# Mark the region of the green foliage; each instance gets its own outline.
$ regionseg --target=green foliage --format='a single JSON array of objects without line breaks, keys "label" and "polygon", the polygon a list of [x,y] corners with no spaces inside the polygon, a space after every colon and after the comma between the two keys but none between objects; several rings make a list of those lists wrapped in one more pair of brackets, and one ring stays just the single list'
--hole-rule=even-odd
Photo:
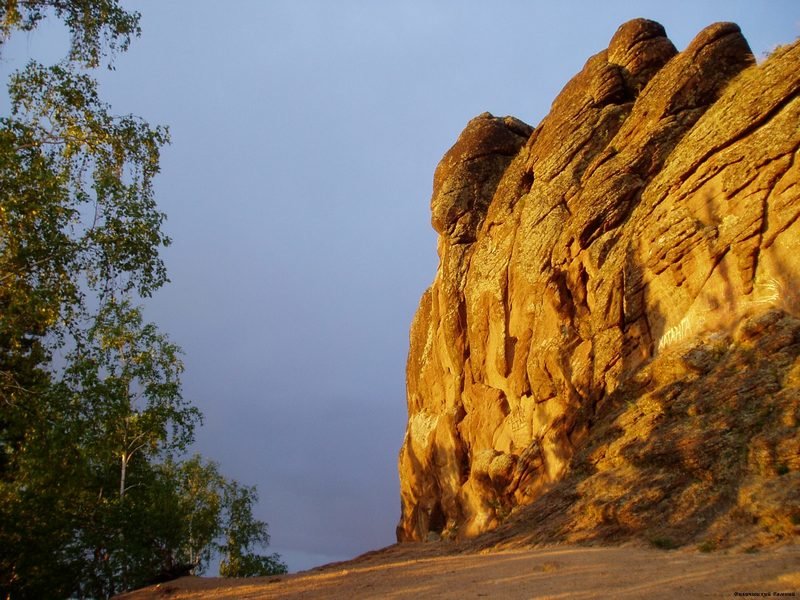
[{"label": "green foliage", "polygon": [[124,11],[117,0],[8,0],[0,4],[0,44],[6,41],[14,30],[31,31],[50,13],[63,20],[71,34],[71,41],[69,59],[94,68],[99,65],[106,49],[112,52],[127,50],[132,37],[140,36],[139,13]]},{"label": "green foliage", "polygon": [[[8,303],[36,301],[37,321],[19,326],[44,328],[74,324],[83,314],[85,294],[80,285],[86,283],[90,291],[102,296],[133,291],[147,297],[167,281],[165,268],[159,256],[159,249],[170,241],[160,230],[165,216],[156,208],[151,183],[159,168],[160,147],[169,140],[166,128],[152,128],[135,117],[114,117],[98,98],[94,80],[62,66],[46,67],[32,62],[22,71],[13,75],[9,87],[12,116],[0,119],[0,147],[2,151],[0,189],[2,237],[0,264]],[[24,305],[19,312],[32,312]]]},{"label": "green foliage", "polygon": [[235,482],[231,482],[225,488],[225,505],[226,509],[225,540],[220,549],[224,557],[220,564],[220,574],[225,577],[242,577],[263,576],[286,573],[287,568],[278,555],[274,554],[268,556],[258,555],[252,552],[256,547],[269,545],[269,537],[266,523],[253,519],[252,508],[257,501],[257,493],[254,487],[242,486]]},{"label": "green foliage", "polygon": [[203,572],[216,553],[217,547],[215,542],[222,535],[223,491],[227,483],[214,462],[205,462],[198,454],[181,463],[168,462],[165,466],[168,470],[180,503],[179,510],[183,516],[182,523],[185,528],[178,550],[178,560],[196,566],[196,572]]},{"label": "green foliage", "polygon": [[2,440],[7,458],[0,482],[0,590],[15,597],[63,597],[76,592],[94,597],[105,597],[140,584],[175,566],[184,537],[184,502],[174,473],[160,464],[171,452],[184,450],[189,442],[200,413],[181,399],[178,377],[182,369],[177,348],[150,324],[143,324],[140,313],[127,303],[110,303],[101,309],[83,344],[71,353],[62,379],[44,382],[17,411],[4,410],[7,426]]},{"label": "green foliage", "polygon": [[274,553],[270,555],[258,555],[251,553],[237,554],[223,560],[220,565],[220,575],[224,577],[254,577],[278,575],[287,573],[287,566],[281,559],[280,555]]},{"label": "green foliage", "polygon": [[698,549],[700,552],[707,553],[713,552],[717,549],[717,545],[714,541],[706,540],[698,545]]},{"label": "green foliage", "polygon": [[160,453],[185,450],[193,439],[194,426],[200,419],[200,412],[182,399],[179,377],[183,370],[179,348],[162,335],[152,323],[143,324],[141,312],[127,301],[118,302],[112,300],[101,308],[93,326],[88,330],[86,341],[68,356],[69,362],[64,381],[75,405],[81,407],[79,418],[82,429],[75,434],[83,447],[110,462],[120,460],[119,496],[124,496],[128,488],[128,465],[138,452],[149,458],[157,458]]},{"label": "green foliage", "polygon": [[159,171],[160,148],[169,141],[168,131],[132,116],[114,116],[98,94],[95,80],[80,69],[98,66],[107,53],[125,49],[139,31],[139,14],[124,11],[117,0],[14,0],[0,3],[0,51],[13,30],[31,31],[49,14],[63,20],[73,36],[66,61],[49,67],[33,62],[9,78],[10,115],[0,118],[0,596],[8,598],[105,597],[189,570],[201,572],[216,554],[223,555],[226,572],[242,576],[286,571],[278,556],[258,556],[253,551],[268,542],[267,525],[253,517],[256,490],[223,478],[216,464],[197,457],[181,462],[174,458],[188,449],[202,415],[181,396],[182,351],[151,323],[146,323],[134,298],[146,298],[168,281],[159,252],[170,240],[161,230],[165,217],[155,203],[152,181]]},{"label": "green foliage", "polygon": [[190,459],[173,466],[173,476],[181,506],[182,520],[186,528],[178,554],[180,560],[197,565],[200,573],[215,555],[221,555],[220,574],[225,577],[245,577],[286,573],[287,567],[276,553],[265,557],[254,553],[257,548],[269,545],[268,524],[253,517],[253,507],[258,499],[255,487],[243,486],[234,480],[228,480],[221,475],[217,464],[195,455]]}]

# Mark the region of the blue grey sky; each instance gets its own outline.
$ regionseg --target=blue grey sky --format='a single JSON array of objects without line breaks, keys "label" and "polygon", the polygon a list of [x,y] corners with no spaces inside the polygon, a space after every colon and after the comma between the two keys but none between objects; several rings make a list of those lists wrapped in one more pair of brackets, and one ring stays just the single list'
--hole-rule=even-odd
[{"label": "blue grey sky", "polygon": [[[196,450],[220,462],[226,475],[260,488],[257,516],[270,523],[272,546],[296,571],[393,543],[400,502],[396,461],[405,426],[405,365],[409,326],[419,298],[434,276],[438,258],[428,205],[435,165],[471,117],[486,111],[538,124],[558,92],[592,54],[606,47],[617,26],[634,17],[659,20],[680,50],[702,29],[714,21],[737,21],[757,56],[800,35],[800,4],[796,1],[525,1],[231,0],[130,0],[123,4],[142,13],[143,35],[116,62],[116,72],[98,72],[104,97],[118,113],[132,113],[171,128],[173,144],[165,150],[156,192],[174,244],[163,252],[172,282],[149,301],[147,315],[186,350],[185,394],[205,413],[205,425],[197,435]],[[66,42],[59,29],[48,27],[28,36],[18,34],[0,65],[1,76],[31,57],[58,58]]]}]

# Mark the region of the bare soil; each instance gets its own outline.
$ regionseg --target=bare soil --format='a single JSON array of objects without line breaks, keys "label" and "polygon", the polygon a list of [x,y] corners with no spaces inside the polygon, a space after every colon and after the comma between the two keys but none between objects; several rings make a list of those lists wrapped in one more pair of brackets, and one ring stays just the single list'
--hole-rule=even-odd
[{"label": "bare soil", "polygon": [[775,597],[800,597],[800,545],[787,545],[754,552],[700,552],[694,549],[665,551],[632,544],[619,547],[556,546],[543,548],[461,553],[449,543],[397,545],[366,554],[350,561],[328,565],[302,573],[271,578],[234,579],[188,577],[120,596],[126,600],[169,599],[351,598],[504,598],[577,599],[606,598],[625,599]]}]

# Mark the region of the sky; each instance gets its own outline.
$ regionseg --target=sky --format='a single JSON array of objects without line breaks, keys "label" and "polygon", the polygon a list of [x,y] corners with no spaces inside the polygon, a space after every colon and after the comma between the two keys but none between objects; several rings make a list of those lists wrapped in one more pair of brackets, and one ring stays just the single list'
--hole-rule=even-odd
[{"label": "sky", "polygon": [[[193,450],[219,462],[225,475],[259,488],[256,516],[268,522],[273,542],[267,551],[280,553],[294,572],[393,544],[400,507],[397,457],[405,430],[405,364],[410,324],[420,296],[433,279],[438,261],[429,208],[434,168],[469,120],[484,111],[517,117],[535,126],[545,115],[558,92],[591,55],[605,48],[618,26],[634,17],[658,20],[680,51],[705,26],[717,21],[737,21],[757,57],[800,36],[800,3],[795,0],[590,1],[340,0],[123,0],[124,7],[141,12],[142,37],[115,60],[116,71],[97,71],[102,95],[118,115],[131,113],[171,128],[172,144],[164,150],[155,192],[173,244],[162,252],[172,281],[148,301],[146,314],[185,351],[184,395],[205,413]],[[31,58],[55,61],[65,53],[66,37],[56,26],[46,26],[31,34],[19,34],[4,50],[0,78]]]}]

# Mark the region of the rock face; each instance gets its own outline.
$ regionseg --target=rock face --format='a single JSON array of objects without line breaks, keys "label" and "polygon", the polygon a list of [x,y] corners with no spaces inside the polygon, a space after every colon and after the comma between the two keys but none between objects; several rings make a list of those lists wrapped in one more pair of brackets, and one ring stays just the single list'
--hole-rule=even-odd
[{"label": "rock face", "polygon": [[568,476],[577,451],[591,444],[598,418],[614,393],[672,347],[715,332],[730,332],[744,319],[778,308],[791,315],[800,312],[800,42],[777,50],[758,66],[737,25],[720,22],[705,29],[679,54],[659,24],[641,19],[621,25],[606,49],[592,57],[555,100],[550,113],[535,130],[511,117],[497,118],[485,113],[472,120],[436,169],[431,207],[433,227],[438,231],[440,264],[432,285],[424,294],[411,327],[407,375],[408,427],[399,458],[402,512],[397,531],[399,541],[447,537],[469,537],[494,528],[518,506],[530,504]]},{"label": "rock face", "polygon": [[586,443],[576,450],[565,477],[528,505],[518,508],[497,528],[468,542],[480,549],[518,547],[546,543],[615,543],[632,538],[665,548],[694,544],[706,551],[722,548],[749,550],[800,538],[800,319],[777,307],[744,318],[736,327],[709,332],[669,345],[606,398],[596,414]]}]

